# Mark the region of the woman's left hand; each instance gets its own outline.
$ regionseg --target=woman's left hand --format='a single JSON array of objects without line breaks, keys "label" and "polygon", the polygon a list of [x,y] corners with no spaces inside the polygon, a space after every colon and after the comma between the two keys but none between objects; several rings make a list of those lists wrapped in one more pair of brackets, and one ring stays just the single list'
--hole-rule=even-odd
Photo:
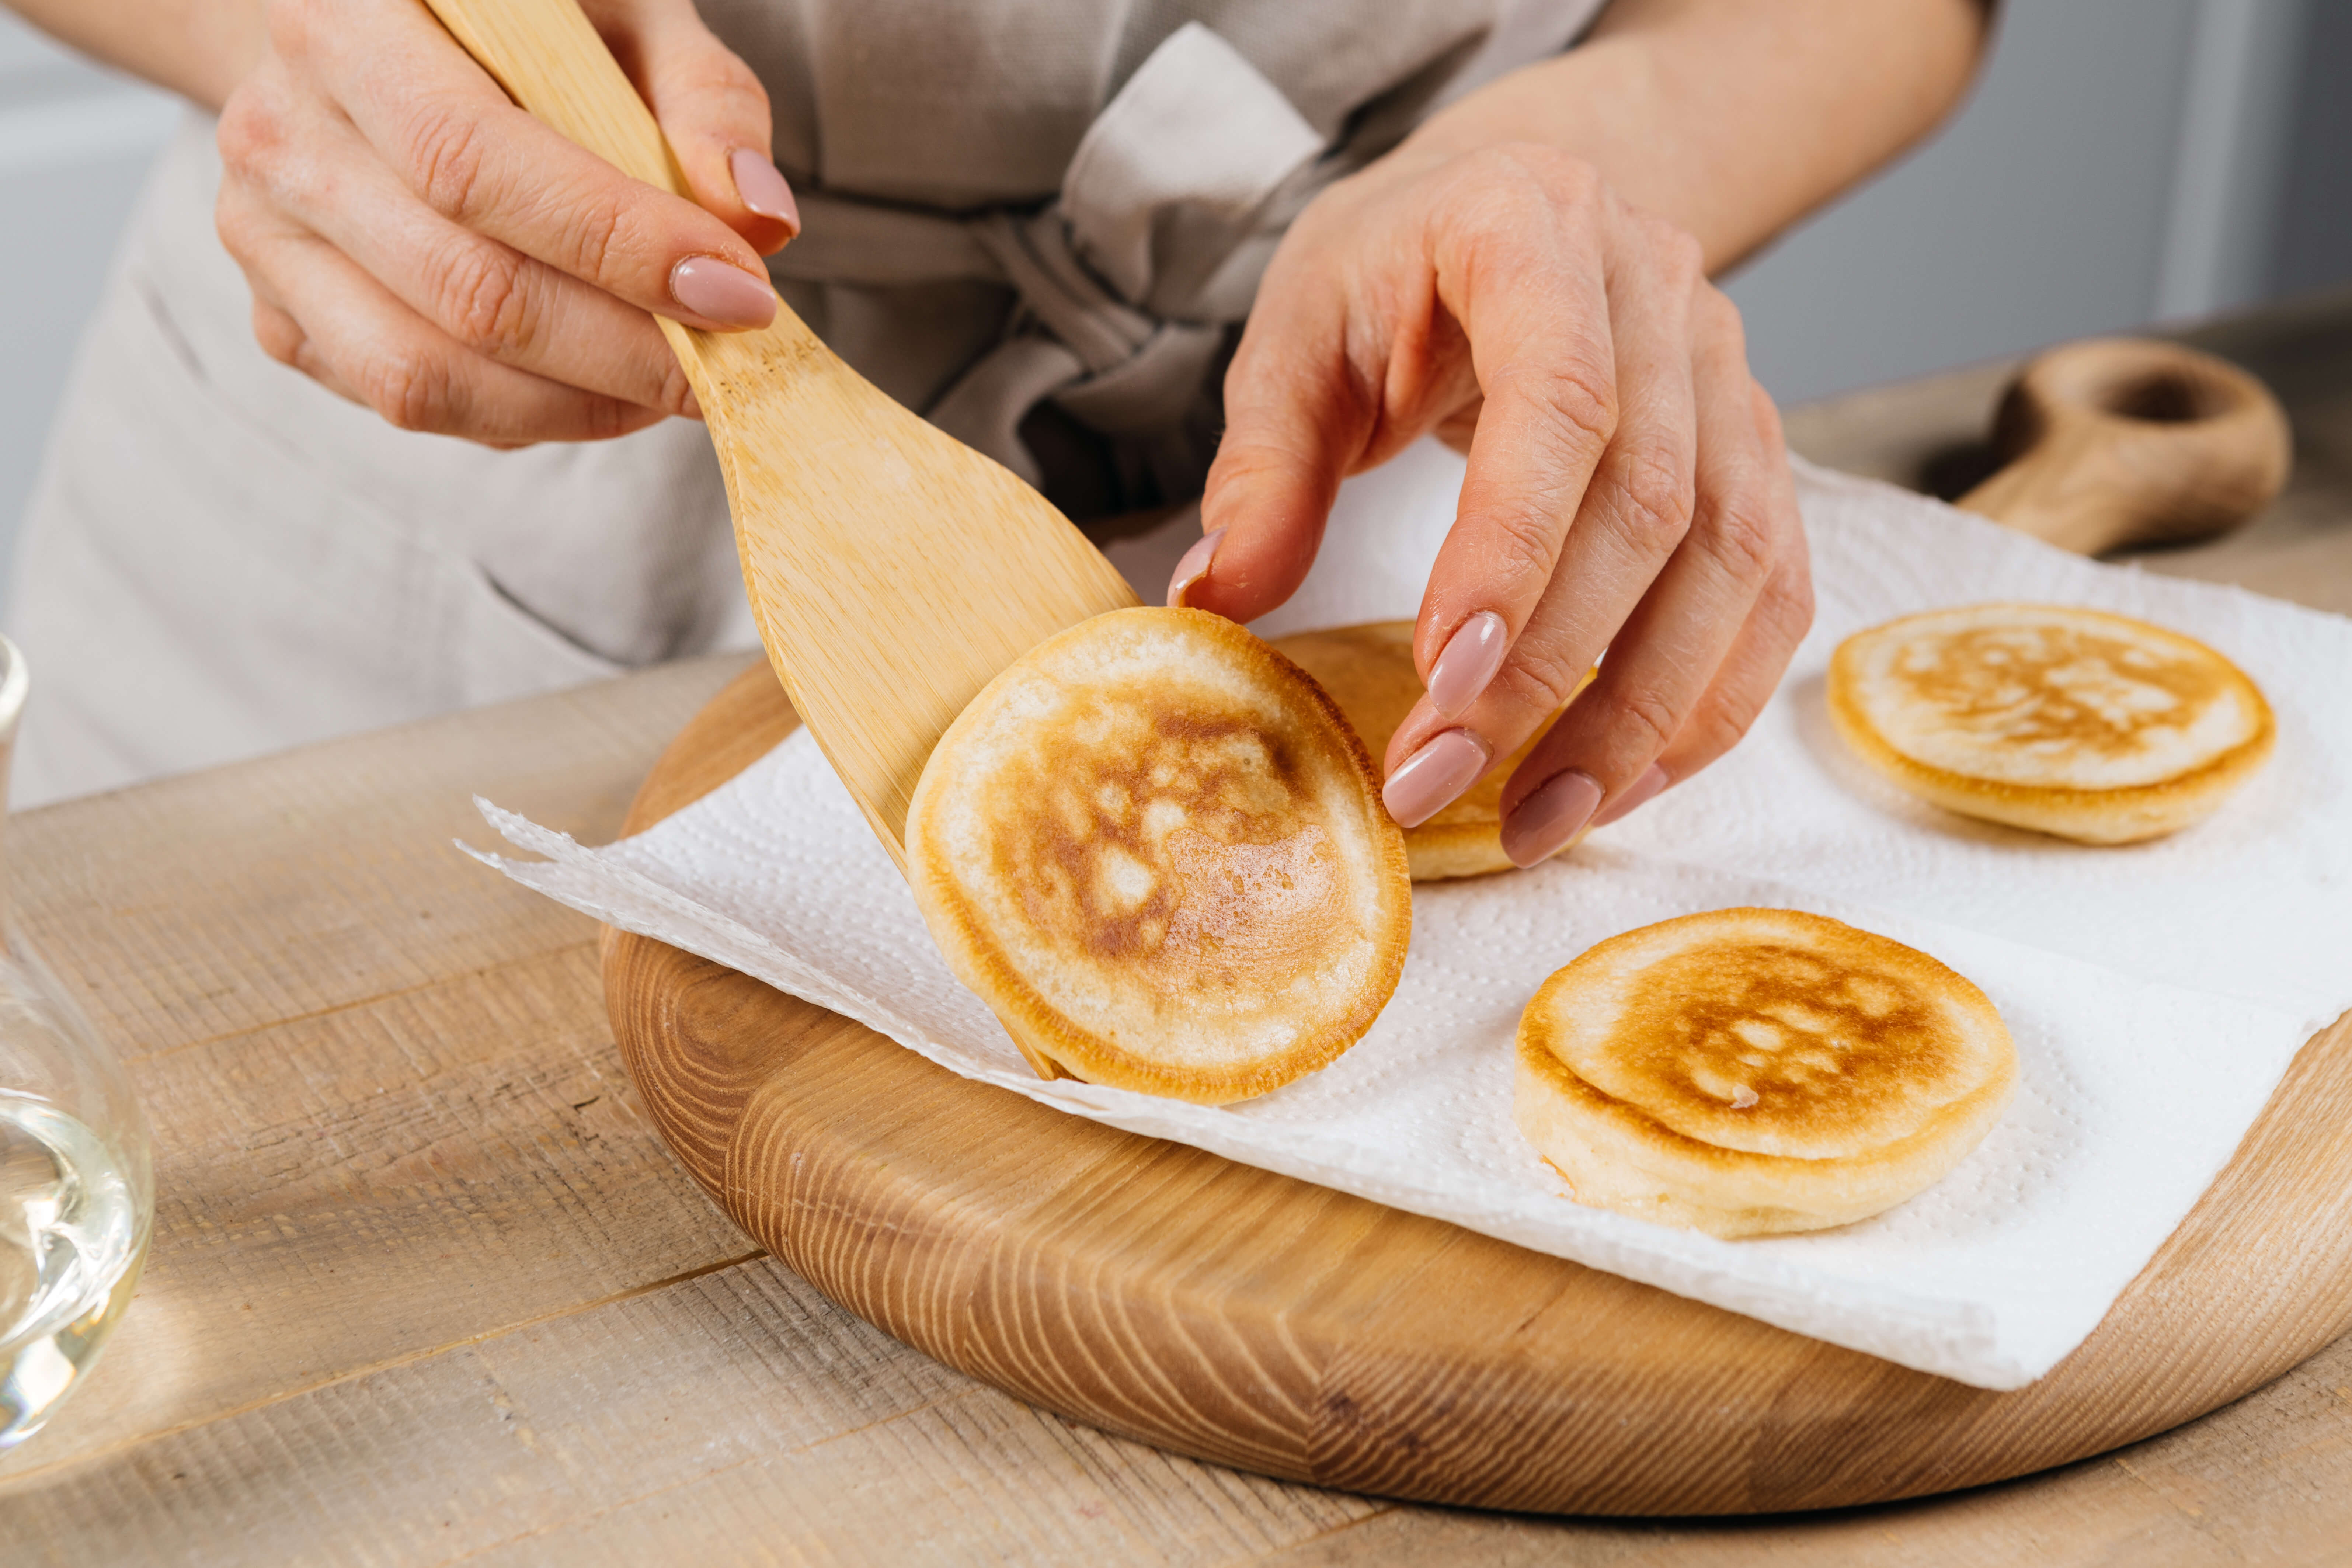
[{"label": "woman's left hand", "polygon": [[1533,864],[1710,763],[1742,737],[1774,689],[1811,618],[1807,556],[1778,415],[1748,370],[1738,312],[1705,278],[1698,242],[1663,220],[1631,209],[1586,162],[1539,144],[1418,156],[1411,146],[1321,195],[1295,223],[1266,275],[1225,384],[1227,429],[1203,497],[1204,538],[1179,569],[1170,599],[1248,621],[1287,599],[1311,565],[1339,483],[1433,430],[1468,448],[1468,476],[1419,613],[1414,658],[1428,689],[1390,743],[1385,799],[1406,826],[1433,815],[1531,736],[1607,649],[1598,679],[1513,774],[1503,794],[1503,847],[1518,865]]}]

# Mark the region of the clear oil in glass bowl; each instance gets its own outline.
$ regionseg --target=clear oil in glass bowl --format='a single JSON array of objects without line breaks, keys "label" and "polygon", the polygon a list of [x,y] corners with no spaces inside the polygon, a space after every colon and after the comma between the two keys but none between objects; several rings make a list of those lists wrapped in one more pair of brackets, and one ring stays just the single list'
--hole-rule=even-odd
[{"label": "clear oil in glass bowl", "polygon": [[145,1251],[136,1181],[92,1130],[41,1100],[0,1090],[0,1451],[31,1436],[82,1374],[131,1298]]}]

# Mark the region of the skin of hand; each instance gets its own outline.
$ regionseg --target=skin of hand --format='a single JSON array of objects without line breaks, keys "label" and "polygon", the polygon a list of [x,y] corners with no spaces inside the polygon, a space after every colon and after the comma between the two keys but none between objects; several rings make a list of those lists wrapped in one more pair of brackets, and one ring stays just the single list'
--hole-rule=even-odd
[{"label": "skin of hand", "polygon": [[[1612,7],[1601,35],[1573,54],[1509,77],[1436,118],[1390,155],[1321,194],[1296,221],[1268,270],[1225,384],[1227,429],[1202,501],[1204,537],[1175,572],[1170,600],[1248,621],[1287,599],[1312,564],[1339,482],[1433,431],[1467,449],[1468,476],[1419,613],[1414,658],[1428,689],[1389,745],[1385,801],[1406,826],[1431,816],[1528,740],[1599,660],[1599,677],[1515,772],[1502,794],[1504,850],[1531,866],[1706,766],[1741,739],[1779,682],[1812,616],[1806,546],[1777,411],[1748,372],[1738,312],[1706,276],[1922,132],[1965,85],[1984,18],[1967,0],[1647,0]],[[1847,49],[1872,70],[1838,70]]]},{"label": "skin of hand", "polygon": [[223,103],[219,136],[226,171],[215,217],[222,238],[251,283],[255,334],[268,353],[401,427],[449,434],[499,447],[615,436],[697,408],[678,365],[646,311],[715,331],[764,326],[776,304],[761,258],[798,233],[794,198],[769,158],[770,105],[757,78],[703,26],[689,0],[588,0],[585,9],[662,123],[696,200],[691,203],[627,177],[519,110],[416,0],[270,0],[252,58]]}]

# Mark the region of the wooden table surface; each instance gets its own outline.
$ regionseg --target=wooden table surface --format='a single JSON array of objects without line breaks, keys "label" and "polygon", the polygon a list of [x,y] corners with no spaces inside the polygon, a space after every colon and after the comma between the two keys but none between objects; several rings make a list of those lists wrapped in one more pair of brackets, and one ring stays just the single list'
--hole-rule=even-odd
[{"label": "wooden table surface", "polygon": [[[1548,1521],[1408,1506],[1273,1481],[1169,1456],[1044,1415],[911,1352],[835,1308],[745,1240],[667,1158],[622,1074],[598,990],[594,925],[461,858],[450,840],[493,841],[467,803],[476,792],[593,842],[609,837],[662,743],[746,660],[729,656],[29,813],[8,828],[21,918],[128,1059],[155,1132],[159,1198],[152,1255],[135,1304],[95,1373],[44,1434],[0,1462],[0,1562],[28,1563],[2316,1563],[2352,1561],[2352,1338],[2204,1421],[2113,1455],[1969,1494],[1832,1515],[1736,1522]],[[2195,333],[2268,378],[2295,415],[2299,462],[2290,494],[2242,536],[2145,562],[2352,614],[2352,295]],[[1985,366],[1791,412],[1791,442],[1820,460],[1905,479],[1960,474],[2004,370]]]}]

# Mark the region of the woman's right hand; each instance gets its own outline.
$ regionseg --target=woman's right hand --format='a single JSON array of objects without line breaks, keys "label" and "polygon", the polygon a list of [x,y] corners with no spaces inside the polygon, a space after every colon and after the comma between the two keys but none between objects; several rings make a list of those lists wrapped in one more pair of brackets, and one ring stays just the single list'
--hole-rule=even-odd
[{"label": "woman's right hand", "polygon": [[517,108],[417,0],[270,0],[266,53],[225,104],[218,136],[226,170],[216,216],[220,235],[253,288],[255,333],[268,353],[401,427],[455,435],[495,446],[611,437],[697,408],[680,369],[647,311],[709,331],[765,326],[776,305],[761,258],[799,231],[792,192],[771,161],[767,95],[750,68],[705,28],[689,0],[585,0],[584,8],[660,121],[694,195],[692,203],[628,177]]}]

